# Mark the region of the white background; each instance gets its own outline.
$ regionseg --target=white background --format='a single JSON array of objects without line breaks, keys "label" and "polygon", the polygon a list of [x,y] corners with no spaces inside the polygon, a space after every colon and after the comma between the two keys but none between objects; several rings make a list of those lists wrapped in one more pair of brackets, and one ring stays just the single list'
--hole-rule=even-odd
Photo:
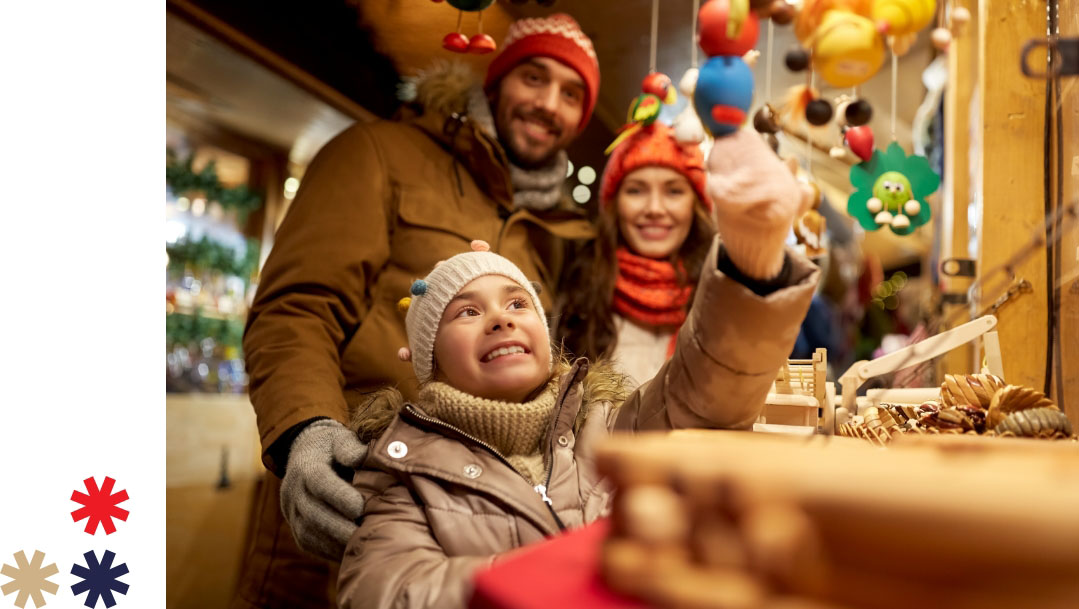
[{"label": "white background", "polygon": [[[164,155],[164,2],[144,0],[119,2],[0,2],[0,481],[0,563],[14,564],[15,552],[41,550],[61,571],[51,579],[61,586],[56,596],[45,596],[47,607],[80,607],[86,596],[74,597],[69,587],[79,580],[69,572],[85,551],[113,550],[131,572],[120,579],[130,585],[128,596],[117,596],[117,608],[165,606],[165,451],[162,290],[166,260],[163,245]],[[70,512],[80,507],[69,498],[92,475],[101,483],[106,474],[132,497],[121,505],[132,513],[113,535],[83,533],[86,522],[73,523]],[[14,607],[15,595],[0,597],[0,607]]]}]

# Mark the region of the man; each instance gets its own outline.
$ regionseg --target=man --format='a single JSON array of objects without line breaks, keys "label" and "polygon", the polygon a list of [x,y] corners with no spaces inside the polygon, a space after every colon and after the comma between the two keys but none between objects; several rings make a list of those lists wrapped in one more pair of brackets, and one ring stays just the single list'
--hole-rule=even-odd
[{"label": "man", "polygon": [[[397,350],[407,344],[402,314],[396,308],[414,278],[424,276],[436,262],[466,249],[472,239],[482,239],[541,283],[541,299],[547,308],[563,264],[563,240],[589,238],[592,227],[580,216],[562,209],[567,147],[588,122],[597,99],[600,69],[591,43],[570,16],[519,20],[510,27],[502,53],[491,62],[483,87],[469,85],[463,67],[447,63],[418,77],[414,103],[404,109],[400,120],[356,125],[331,140],[311,163],[264,268],[243,341],[265,464],[275,476],[268,476],[256,510],[255,530],[234,607],[325,607],[332,604],[337,562],[363,511],[363,500],[350,484],[352,470],[362,463],[367,449],[343,424],[364,395],[386,385],[396,385],[408,399],[415,396],[417,387],[410,365],[397,359]],[[318,561],[296,548],[301,548],[331,561]]]}]

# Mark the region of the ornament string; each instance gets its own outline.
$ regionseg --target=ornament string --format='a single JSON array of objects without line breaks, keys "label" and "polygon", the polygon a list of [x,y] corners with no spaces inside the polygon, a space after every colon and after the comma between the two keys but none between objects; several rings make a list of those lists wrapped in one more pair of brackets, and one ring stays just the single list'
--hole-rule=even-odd
[{"label": "ornament string", "polygon": [[[897,141],[896,132],[897,104],[897,71],[898,57],[893,49],[891,56],[891,137],[892,141]],[[894,37],[891,40],[894,45]]]},{"label": "ornament string", "polygon": [[766,77],[765,76],[766,92],[766,102],[770,102],[772,98],[772,73],[773,51],[773,39],[774,25],[772,20],[768,18],[768,24],[766,48],[767,52],[765,63]]},{"label": "ornament string", "polygon": [[700,0],[693,0],[692,24],[691,55],[691,68],[698,68],[699,63],[698,56],[698,50],[699,44],[697,31],[698,27],[697,18],[698,20],[699,6]]},{"label": "ornament string", "polygon": [[659,0],[653,0],[652,4],[651,25],[650,54],[649,73],[657,72],[657,50],[658,28],[658,20]]}]

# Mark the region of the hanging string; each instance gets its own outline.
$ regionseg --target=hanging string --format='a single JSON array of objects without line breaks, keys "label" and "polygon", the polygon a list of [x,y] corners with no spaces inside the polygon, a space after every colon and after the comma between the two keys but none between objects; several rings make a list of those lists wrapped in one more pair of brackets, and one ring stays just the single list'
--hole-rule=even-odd
[{"label": "hanging string", "polygon": [[[897,69],[898,57],[893,50],[891,58],[891,137],[892,141],[897,141],[896,132],[897,102]],[[891,39],[894,44],[894,37]]]},{"label": "hanging string", "polygon": [[[806,173],[812,175],[812,129],[807,120],[805,123],[805,134],[806,146],[805,150],[806,162]],[[809,71],[809,88],[811,92],[815,91],[815,73],[811,68]]]},{"label": "hanging string", "polygon": [[458,18],[457,22],[456,31],[460,32],[462,24],[463,16],[463,11],[459,11]]},{"label": "hanging string", "polygon": [[697,22],[698,18],[700,0],[694,0],[693,6],[692,21],[691,66],[693,68],[698,68],[698,47],[697,32],[698,26]]},{"label": "hanging string", "polygon": [[772,101],[772,77],[773,49],[773,38],[774,24],[772,20],[768,18],[767,43],[767,53],[765,62],[766,70],[766,102]]},{"label": "hanging string", "polygon": [[657,50],[658,28],[658,20],[659,0],[653,0],[652,6],[651,29],[650,52],[650,57],[649,72],[657,72]]},{"label": "hanging string", "polygon": [[483,32],[483,27],[482,16],[484,11],[480,10],[478,16],[478,33],[482,34]]}]

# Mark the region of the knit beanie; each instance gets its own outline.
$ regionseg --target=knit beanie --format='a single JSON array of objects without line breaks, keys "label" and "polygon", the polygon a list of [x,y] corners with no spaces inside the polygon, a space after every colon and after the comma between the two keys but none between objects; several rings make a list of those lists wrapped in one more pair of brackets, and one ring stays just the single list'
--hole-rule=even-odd
[{"label": "knit beanie", "polygon": [[591,116],[597,100],[600,76],[598,60],[591,40],[584,34],[575,20],[568,15],[560,13],[543,18],[526,18],[515,21],[509,28],[502,50],[489,65],[483,88],[489,93],[494,89],[503,76],[527,58],[539,56],[552,58],[572,68],[580,75],[585,85],[584,109],[578,131],[583,131]]},{"label": "knit beanie", "polygon": [[485,241],[477,240],[471,243],[472,251],[455,255],[447,260],[437,263],[435,267],[424,279],[413,282],[410,290],[411,296],[402,299],[398,304],[399,308],[407,308],[405,320],[409,346],[398,351],[400,359],[412,362],[417,379],[422,383],[433,379],[434,344],[440,321],[447,306],[465,285],[482,276],[489,275],[501,275],[519,284],[529,295],[541,320],[547,325],[545,313],[535,288],[516,265],[504,257],[489,251],[490,247]]},{"label": "knit beanie", "polygon": [[642,167],[657,166],[669,168],[680,173],[687,179],[704,207],[711,212],[712,202],[706,187],[707,182],[703,154],[695,144],[683,145],[676,141],[670,128],[658,121],[643,128],[620,144],[610,155],[601,180],[600,199],[602,205],[607,206],[616,199],[621,184],[626,175]]}]

